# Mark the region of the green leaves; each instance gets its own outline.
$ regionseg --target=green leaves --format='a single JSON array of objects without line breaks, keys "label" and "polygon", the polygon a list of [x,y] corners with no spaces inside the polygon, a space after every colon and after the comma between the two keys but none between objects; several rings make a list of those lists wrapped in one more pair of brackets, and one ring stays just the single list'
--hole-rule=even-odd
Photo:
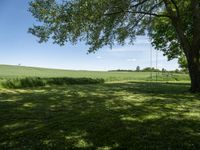
[{"label": "green leaves", "polygon": [[[46,1],[48,0],[33,0],[30,4],[30,10],[31,14],[42,24],[36,25],[29,29],[29,32],[38,37],[40,42],[46,42],[50,38],[52,38],[54,42],[60,45],[64,45],[66,42],[70,42],[75,43],[78,41],[84,40],[86,44],[90,46],[89,52],[94,52],[98,49],[106,45],[112,47],[116,42],[121,45],[125,44],[125,41],[133,42],[136,35],[144,35],[146,28],[150,25],[148,21],[150,16],[143,13],[148,12],[152,9],[158,10],[159,9],[153,5],[158,5],[156,1],[150,0],[144,0],[142,4],[140,0],[133,1],[131,0],[92,0],[76,0],[62,1],[62,3],[58,3],[54,0]],[[144,12],[141,14],[137,12]]]},{"label": "green leaves", "polygon": [[[127,42],[133,43],[137,35],[144,35],[148,32],[152,39],[152,45],[157,49],[163,51],[165,55],[167,55],[169,59],[177,58],[182,53],[182,49],[180,45],[180,41],[178,39],[177,33],[165,8],[164,1],[160,0],[94,0],[73,0],[63,1],[59,3],[54,0],[33,0],[30,4],[30,11],[35,18],[41,23],[29,29],[29,32],[36,36],[40,39],[39,42],[46,42],[50,37],[56,44],[63,45],[68,42],[75,43],[78,41],[85,41],[86,44],[90,46],[89,52],[94,52],[104,46],[109,46],[111,47],[116,43],[123,45]],[[188,34],[188,39],[191,39],[191,20],[190,13],[185,14],[188,9],[189,2],[185,1],[183,6],[180,1],[173,1],[176,3],[170,3],[170,6],[174,14],[177,13],[182,16],[181,22],[185,33]],[[177,6],[178,10],[175,10]]]},{"label": "green leaves", "polygon": [[160,50],[164,52],[164,55],[167,55],[169,60],[176,58],[182,53],[182,49],[181,49],[175,29],[172,25],[170,19],[166,18],[154,18],[151,25],[151,31],[150,35],[152,39],[152,45],[158,50]]}]

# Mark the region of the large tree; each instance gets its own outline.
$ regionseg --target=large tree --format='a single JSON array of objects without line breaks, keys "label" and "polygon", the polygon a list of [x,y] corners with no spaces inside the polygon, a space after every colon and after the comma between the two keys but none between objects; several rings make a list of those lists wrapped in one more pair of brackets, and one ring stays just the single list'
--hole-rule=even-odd
[{"label": "large tree", "polygon": [[93,52],[106,45],[111,47],[117,43],[122,45],[128,42],[133,43],[137,35],[149,35],[152,39],[152,44],[155,48],[163,51],[166,56],[170,59],[177,57],[181,54],[184,53],[187,59],[189,72],[191,80],[191,90],[194,92],[200,92],[200,0],[62,0],[33,0],[30,4],[30,11],[35,18],[40,22],[39,25],[35,25],[28,31],[39,38],[39,42],[46,42],[50,38],[52,38],[54,42],[60,45],[64,45],[68,42],[76,43],[78,41],[85,41],[90,47],[88,51]]}]

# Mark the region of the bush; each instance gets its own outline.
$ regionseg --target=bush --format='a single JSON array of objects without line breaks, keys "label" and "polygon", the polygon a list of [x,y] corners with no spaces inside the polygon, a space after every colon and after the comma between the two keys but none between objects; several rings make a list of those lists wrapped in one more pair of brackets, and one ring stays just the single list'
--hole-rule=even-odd
[{"label": "bush", "polygon": [[104,80],[103,79],[99,79],[85,78],[48,78],[47,80],[47,84],[50,85],[57,85],[72,84],[93,84],[104,83]]},{"label": "bush", "polygon": [[32,77],[28,77],[26,78],[22,78],[8,79],[2,83],[2,86],[5,88],[19,88],[36,87],[50,85],[59,85],[82,84],[97,84],[104,83],[104,80],[102,79],[83,78],[46,78]]},{"label": "bush", "polygon": [[42,78],[36,77],[28,78],[29,77],[25,78],[21,78],[9,79],[6,81],[5,81],[2,83],[3,87],[8,88],[21,88],[32,87],[45,86],[46,84],[46,83]]}]

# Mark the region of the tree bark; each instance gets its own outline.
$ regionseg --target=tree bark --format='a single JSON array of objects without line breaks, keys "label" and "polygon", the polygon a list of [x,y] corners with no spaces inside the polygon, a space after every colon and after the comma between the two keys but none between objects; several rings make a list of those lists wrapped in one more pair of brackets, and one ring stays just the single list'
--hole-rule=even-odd
[{"label": "tree bark", "polygon": [[[176,5],[175,1],[164,0],[167,12],[169,13],[172,23],[176,30],[177,36],[181,46],[187,58],[188,66],[189,73],[191,81],[191,92],[200,92],[200,4],[199,0],[192,0],[191,3],[191,9],[193,16],[193,24],[192,41],[190,41],[184,31],[183,24],[183,22],[179,13],[178,7],[176,7]],[[171,6],[170,7],[171,2],[175,5],[176,9],[176,11],[173,10]]]},{"label": "tree bark", "polygon": [[200,57],[199,57],[200,55],[198,50],[194,51],[190,51],[189,55],[187,59],[188,59],[188,65],[189,73],[191,81],[191,89],[190,87],[191,92],[200,92]]},{"label": "tree bark", "polygon": [[192,50],[191,50],[188,52],[189,56],[188,63],[188,67],[190,75],[191,81],[191,91],[194,92],[200,92],[200,27],[200,1],[198,0],[192,0],[191,3],[192,14],[193,22],[193,28],[192,35],[193,35],[191,44]]}]

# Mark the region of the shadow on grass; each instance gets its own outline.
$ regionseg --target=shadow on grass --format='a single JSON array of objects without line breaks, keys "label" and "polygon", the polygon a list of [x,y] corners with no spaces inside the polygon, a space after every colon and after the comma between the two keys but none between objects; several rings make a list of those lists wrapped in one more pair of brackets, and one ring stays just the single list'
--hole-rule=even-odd
[{"label": "shadow on grass", "polygon": [[127,90],[134,93],[146,93],[165,94],[174,94],[179,93],[177,94],[184,93],[188,93],[190,88],[190,84],[189,83],[173,82],[161,82],[157,81],[151,82],[134,82],[132,81],[127,83],[137,85],[135,86],[127,86],[126,90]]},{"label": "shadow on grass", "polygon": [[17,149],[21,150],[34,149],[50,149],[54,150],[69,149],[113,149],[156,150],[200,150],[200,96],[187,93],[182,93],[187,90],[187,85],[175,84],[156,84],[152,90],[150,84],[140,83],[122,83],[120,84],[79,85],[62,86],[62,87],[55,86],[21,90],[8,90],[0,91],[0,145],[0,149]]}]

